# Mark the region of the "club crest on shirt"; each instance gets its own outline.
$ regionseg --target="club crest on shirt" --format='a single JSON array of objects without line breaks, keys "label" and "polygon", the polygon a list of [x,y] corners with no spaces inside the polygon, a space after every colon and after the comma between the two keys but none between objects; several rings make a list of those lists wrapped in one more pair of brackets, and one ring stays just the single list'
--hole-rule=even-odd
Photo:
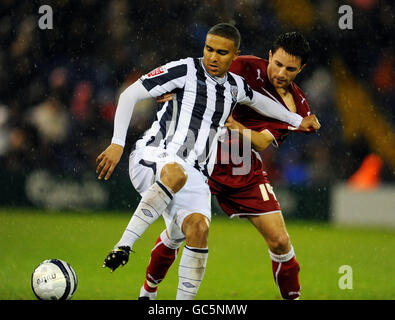
[{"label": "club crest on shirt", "polygon": [[230,90],[232,98],[233,103],[234,102],[237,102],[237,98],[238,90],[237,86],[231,86]]},{"label": "club crest on shirt", "polygon": [[145,75],[144,74],[143,78],[148,79],[153,78],[163,74],[167,73],[168,71],[166,67],[167,66],[161,66],[151,71]]}]

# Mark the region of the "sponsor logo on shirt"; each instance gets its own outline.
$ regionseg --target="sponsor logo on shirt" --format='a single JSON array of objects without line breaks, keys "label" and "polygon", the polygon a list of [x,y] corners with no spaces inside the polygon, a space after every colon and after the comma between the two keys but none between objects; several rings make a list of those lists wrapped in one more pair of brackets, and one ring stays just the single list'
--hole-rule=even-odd
[{"label": "sponsor logo on shirt", "polygon": [[151,71],[143,77],[147,79],[153,78],[159,76],[168,72],[167,68],[165,66],[161,66]]}]

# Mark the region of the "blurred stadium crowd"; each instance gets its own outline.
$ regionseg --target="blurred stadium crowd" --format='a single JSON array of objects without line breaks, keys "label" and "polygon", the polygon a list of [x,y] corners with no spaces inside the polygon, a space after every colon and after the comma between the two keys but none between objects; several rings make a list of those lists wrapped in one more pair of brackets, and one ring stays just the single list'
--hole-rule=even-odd
[{"label": "blurred stadium crowd", "polygon": [[[373,101],[373,116],[369,121],[374,127],[378,117],[383,118],[392,132],[374,139],[389,139],[392,144],[395,108],[395,97],[394,6],[391,0],[326,1],[322,0],[279,1],[237,0],[186,0],[150,1],[142,0],[20,1],[2,0],[0,8],[0,170],[12,174],[16,172],[26,173],[36,168],[46,168],[64,175],[80,175],[87,171],[94,172],[96,155],[110,142],[117,99],[122,89],[143,74],[164,63],[189,56],[201,56],[206,32],[213,25],[220,22],[233,22],[239,29],[242,36],[241,53],[267,57],[271,42],[282,32],[298,30],[304,33],[312,48],[311,58],[306,68],[296,79],[309,98],[312,111],[318,115],[322,125],[320,132],[309,136],[303,134],[291,135],[279,151],[272,148],[262,154],[273,183],[310,184],[329,184],[348,179],[360,166],[367,155],[376,154],[380,160],[380,176],[382,181],[394,182],[395,166],[360,130],[346,136],[345,131],[354,128],[355,124],[344,121],[337,94],[334,61],[342,61],[342,67]],[[154,115],[155,101],[145,101],[136,108],[125,153],[128,153],[132,144],[150,124]],[[53,30],[41,30],[38,26],[38,7],[44,3],[53,8]],[[339,16],[338,9],[344,3],[353,8],[353,30],[341,30],[338,25]],[[353,87],[348,87],[350,104],[353,98]],[[124,156],[119,171],[127,165],[127,156]]]}]

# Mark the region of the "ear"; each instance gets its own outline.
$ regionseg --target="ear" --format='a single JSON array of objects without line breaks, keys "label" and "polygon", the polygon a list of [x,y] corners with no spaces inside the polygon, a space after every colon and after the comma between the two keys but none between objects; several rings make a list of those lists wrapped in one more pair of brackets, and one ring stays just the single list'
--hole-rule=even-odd
[{"label": "ear", "polygon": [[272,52],[273,51],[269,50],[269,63],[272,59]]},{"label": "ear", "polygon": [[235,61],[238,57],[240,53],[240,50],[237,50],[235,53],[233,58],[232,61]]}]

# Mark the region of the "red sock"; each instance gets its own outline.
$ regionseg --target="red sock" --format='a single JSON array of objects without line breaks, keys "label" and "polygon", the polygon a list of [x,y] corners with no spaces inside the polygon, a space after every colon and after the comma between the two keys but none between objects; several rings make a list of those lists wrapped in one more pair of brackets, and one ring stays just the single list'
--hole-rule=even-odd
[{"label": "red sock", "polygon": [[159,284],[164,278],[167,272],[175,260],[176,260],[179,249],[173,249],[169,248],[162,242],[161,237],[158,237],[154,247],[151,252],[151,257],[150,261],[146,270],[146,279],[144,283],[144,288],[149,292],[155,292]]},{"label": "red sock", "polygon": [[284,299],[291,300],[298,298],[300,296],[300,292],[299,273],[300,267],[294,255],[290,260],[282,263],[276,262],[272,260],[272,266],[273,274],[275,281],[279,288],[281,294]]}]

